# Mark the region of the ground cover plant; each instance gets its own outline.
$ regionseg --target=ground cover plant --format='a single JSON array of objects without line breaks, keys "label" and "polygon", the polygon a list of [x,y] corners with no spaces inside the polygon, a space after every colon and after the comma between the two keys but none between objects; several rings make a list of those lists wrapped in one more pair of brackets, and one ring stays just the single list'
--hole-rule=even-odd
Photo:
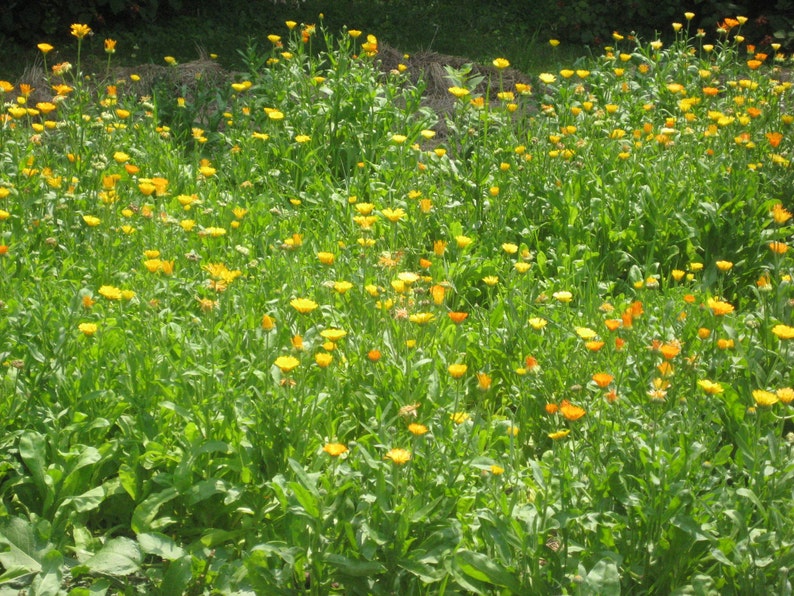
[{"label": "ground cover plant", "polygon": [[[0,132],[0,499],[0,590],[35,594],[154,593],[366,594],[543,593],[790,593],[792,549],[792,303],[790,236],[792,94],[785,55],[742,43],[742,18],[723,20],[716,44],[706,44],[687,13],[674,27],[674,44],[616,34],[603,55],[506,87],[508,59],[495,59],[489,81],[468,67],[448,68],[450,110],[430,110],[404,62],[385,74],[378,67],[378,40],[371,34],[292,23],[243,51],[248,69],[229,85],[155,86],[147,97],[134,93],[136,75],[121,81],[80,70],[86,26],[71,27],[78,49],[75,64],[47,64],[50,46],[42,43],[48,89],[2,83],[4,107]],[[109,73],[115,43],[106,42]]]}]

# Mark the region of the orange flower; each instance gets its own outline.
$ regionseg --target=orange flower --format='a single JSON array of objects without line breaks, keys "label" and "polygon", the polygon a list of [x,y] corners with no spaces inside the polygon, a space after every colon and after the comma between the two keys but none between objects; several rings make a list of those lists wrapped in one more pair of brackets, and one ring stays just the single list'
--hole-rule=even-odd
[{"label": "orange flower", "polygon": [[323,447],[323,451],[333,457],[337,457],[348,451],[347,446],[341,443],[328,443]]},{"label": "orange flower", "polygon": [[559,407],[557,404],[553,403],[547,403],[545,406],[545,410],[548,414],[552,415],[555,414],[559,411]]},{"label": "orange flower", "polygon": [[600,372],[593,375],[592,379],[598,387],[602,388],[606,388],[613,381],[614,377],[607,373]]},{"label": "orange flower", "polygon": [[715,316],[722,316],[734,312],[734,307],[730,304],[726,302],[712,298],[708,298],[707,305],[712,311]]},{"label": "orange flower", "polygon": [[468,313],[452,311],[448,313],[449,318],[456,324],[460,324],[468,317]]},{"label": "orange flower", "polygon": [[779,241],[773,241],[768,244],[769,249],[774,253],[781,255],[786,253],[789,248],[787,244]]},{"label": "orange flower", "polygon": [[676,342],[670,342],[663,345],[658,349],[666,360],[671,360],[680,353],[681,349],[680,343]]},{"label": "orange flower", "polygon": [[379,350],[373,349],[368,352],[367,357],[371,362],[378,362],[381,358],[381,353]]},{"label": "orange flower", "polygon": [[560,411],[566,419],[571,421],[575,421],[582,417],[586,414],[586,411],[582,408],[576,405],[572,404],[567,400],[563,400],[560,406]]}]

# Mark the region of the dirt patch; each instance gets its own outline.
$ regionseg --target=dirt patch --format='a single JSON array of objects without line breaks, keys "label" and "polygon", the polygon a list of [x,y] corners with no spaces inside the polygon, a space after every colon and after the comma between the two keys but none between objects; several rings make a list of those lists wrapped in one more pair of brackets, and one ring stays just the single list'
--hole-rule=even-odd
[{"label": "dirt patch", "polygon": [[[500,71],[493,66],[480,64],[463,57],[447,55],[434,52],[419,52],[406,58],[400,50],[381,44],[376,63],[384,74],[395,72],[400,65],[404,65],[407,78],[414,84],[424,84],[423,103],[440,115],[449,113],[457,100],[447,91],[453,84],[448,75],[446,67],[459,70],[471,64],[470,77],[484,77],[475,92],[485,96],[489,85],[497,91],[500,80],[503,90],[514,90],[516,83],[531,84],[530,78],[518,70],[507,68]],[[200,53],[198,60],[172,65],[145,64],[129,67],[113,67],[108,76],[100,74],[86,80],[96,86],[96,95],[103,95],[105,85],[118,84],[120,93],[131,94],[139,97],[152,95],[155,89],[170,92],[176,97],[183,97],[190,102],[201,89],[226,86],[243,78],[243,73],[227,70],[215,61]],[[52,99],[52,93],[41,64],[36,64],[26,69],[19,81],[30,84],[35,89],[28,100],[31,104]],[[137,75],[133,81],[132,75]]]}]

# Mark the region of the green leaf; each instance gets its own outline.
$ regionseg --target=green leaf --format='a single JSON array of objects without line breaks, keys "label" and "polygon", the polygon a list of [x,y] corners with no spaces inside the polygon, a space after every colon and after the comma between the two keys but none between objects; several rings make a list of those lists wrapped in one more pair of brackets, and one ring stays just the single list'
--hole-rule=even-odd
[{"label": "green leaf", "polygon": [[42,569],[41,561],[41,554],[37,549],[34,528],[31,523],[19,518],[12,518],[0,526],[0,546],[3,550],[0,554],[0,561],[5,571],[0,577],[0,583],[5,583],[26,575],[39,573]]},{"label": "green leaf", "polygon": [[474,579],[481,581],[487,582],[500,587],[505,587],[516,592],[521,592],[521,587],[515,575],[486,555],[481,553],[468,550],[461,550],[456,553],[455,557],[455,561],[457,565],[465,574]]},{"label": "green leaf", "polygon": [[340,555],[331,553],[323,555],[323,561],[346,575],[354,577],[365,577],[384,573],[388,569],[382,564],[375,561],[359,561]]},{"label": "green leaf", "polygon": [[158,529],[172,522],[168,519],[155,522],[155,519],[162,505],[177,497],[179,494],[175,488],[171,487],[158,493],[151,495],[136,507],[133,513],[131,524],[132,529],[138,534],[147,532],[154,529]]},{"label": "green leaf", "polygon": [[151,554],[170,561],[174,561],[185,556],[185,551],[171,538],[161,533],[154,532],[152,533],[142,533],[137,536],[138,543],[142,551],[146,554]]},{"label": "green leaf", "polygon": [[159,591],[164,596],[169,596],[175,594],[184,594],[188,585],[192,578],[192,561],[191,556],[187,555],[175,560],[169,564]]},{"label": "green leaf", "polygon": [[105,544],[102,549],[86,561],[85,565],[91,572],[114,576],[125,576],[139,571],[142,560],[142,555],[137,543],[129,538],[121,537],[112,539]]},{"label": "green leaf", "polygon": [[621,594],[620,577],[616,563],[608,559],[602,559],[594,566],[585,578],[585,583],[592,592],[587,593],[612,596]]}]

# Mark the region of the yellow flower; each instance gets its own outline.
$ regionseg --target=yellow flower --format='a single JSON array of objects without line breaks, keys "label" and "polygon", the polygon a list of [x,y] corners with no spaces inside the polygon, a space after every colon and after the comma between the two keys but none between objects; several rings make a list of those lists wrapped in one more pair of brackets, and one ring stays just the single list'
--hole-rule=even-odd
[{"label": "yellow flower", "polygon": [[498,284],[499,280],[498,276],[491,275],[483,278],[482,280],[486,285],[490,286],[494,286]]},{"label": "yellow flower", "polygon": [[794,339],[794,327],[782,324],[778,324],[773,327],[771,331],[776,336],[781,340]]},{"label": "yellow flower", "polygon": [[90,35],[92,32],[91,28],[85,24],[71,24],[71,34],[78,39],[81,40],[88,35]]},{"label": "yellow flower", "polygon": [[560,302],[566,303],[571,302],[573,296],[571,292],[567,291],[557,291],[552,294],[554,299]]},{"label": "yellow flower", "polygon": [[388,459],[392,461],[395,465],[403,465],[408,462],[411,458],[411,452],[408,450],[400,448],[392,448],[385,454],[384,459]]},{"label": "yellow flower", "polygon": [[454,423],[458,424],[462,424],[471,418],[470,417],[469,414],[464,412],[456,412],[451,414],[450,413],[450,418]]},{"label": "yellow flower", "polygon": [[381,212],[385,218],[394,223],[402,219],[406,214],[405,210],[401,208],[392,209],[390,208],[384,208]]},{"label": "yellow flower", "polygon": [[506,59],[502,58],[497,58],[492,61],[493,66],[500,70],[504,69],[510,66],[510,62]]},{"label": "yellow flower", "polygon": [[311,312],[317,308],[318,304],[310,299],[300,298],[296,298],[290,301],[290,305],[301,314],[307,314]]},{"label": "yellow flower", "polygon": [[564,438],[568,436],[568,434],[572,431],[569,429],[564,429],[566,430],[561,430],[547,434],[549,435],[547,436],[553,440],[559,440]]},{"label": "yellow flower", "polygon": [[489,469],[492,475],[500,475],[504,473],[504,468],[498,465],[494,464],[492,465],[491,465]]},{"label": "yellow flower", "polygon": [[323,451],[333,457],[337,457],[343,454],[348,451],[347,446],[341,443],[337,443],[326,443],[323,448]]},{"label": "yellow flower", "polygon": [[101,222],[102,221],[98,218],[94,216],[89,215],[85,215],[82,217],[85,223],[90,227],[94,227],[98,226]]},{"label": "yellow flower", "polygon": [[575,327],[575,331],[579,337],[585,340],[591,340],[597,337],[597,333],[593,330],[589,328],[585,327]]},{"label": "yellow flower", "polygon": [[323,330],[319,333],[323,338],[333,342],[338,342],[347,335],[347,332],[344,330],[336,328],[331,328]]},{"label": "yellow flower", "polygon": [[80,323],[78,326],[78,330],[84,334],[84,335],[89,337],[94,335],[98,331],[98,326],[94,323]]},{"label": "yellow flower", "polygon": [[717,269],[724,272],[730,270],[733,266],[733,262],[721,260],[716,262]]},{"label": "yellow flower", "polygon": [[333,359],[333,355],[329,353],[325,352],[320,352],[315,355],[315,361],[317,365],[321,368],[327,368],[331,363]]},{"label": "yellow flower", "polygon": [[412,423],[408,425],[408,429],[413,435],[420,436],[426,434],[428,431],[428,427],[422,424],[416,423]]},{"label": "yellow flower", "polygon": [[791,403],[794,399],[794,390],[790,387],[785,387],[777,390],[776,394],[778,398],[782,403],[787,404]]},{"label": "yellow flower", "polygon": [[463,235],[457,235],[455,239],[457,246],[462,249],[470,245],[474,241],[470,237]]},{"label": "yellow flower", "polygon": [[697,381],[698,386],[700,386],[707,394],[712,395],[720,394],[724,392],[724,389],[720,383],[711,381],[707,379],[702,379]]},{"label": "yellow flower", "polygon": [[104,285],[99,288],[98,293],[104,297],[109,300],[120,300],[122,296],[120,289],[113,286]]},{"label": "yellow flower", "polygon": [[556,80],[556,76],[552,74],[548,73],[542,73],[538,75],[538,77],[543,83],[547,84],[551,84],[555,82]]},{"label": "yellow flower", "polygon": [[55,48],[51,45],[47,43],[39,43],[38,45],[37,43],[37,48],[45,55],[54,49]]},{"label": "yellow flower", "polygon": [[333,289],[340,294],[345,294],[348,290],[352,289],[353,285],[351,282],[342,280],[344,281],[337,281],[333,282]]},{"label": "yellow flower", "polygon": [[116,40],[110,39],[105,39],[104,42],[104,49],[106,53],[110,54],[114,54],[115,52],[116,44]]},{"label": "yellow flower", "polygon": [[556,39],[550,39],[549,42],[548,42],[551,47],[556,47],[560,45],[560,40]]},{"label": "yellow flower", "polygon": [[435,319],[435,315],[433,313],[425,312],[419,312],[421,313],[416,313],[409,316],[409,321],[420,325],[429,323]]},{"label": "yellow flower", "polygon": [[333,265],[335,258],[334,253],[321,251],[317,253],[317,257],[322,264],[329,265]]},{"label": "yellow flower", "polygon": [[466,364],[451,364],[448,368],[448,372],[454,379],[458,379],[464,376],[468,368]]},{"label": "yellow flower", "polygon": [[283,373],[288,373],[297,367],[300,363],[298,359],[292,356],[280,356],[275,360],[274,365],[278,367]]},{"label": "yellow flower", "polygon": [[779,401],[778,396],[774,393],[764,390],[755,390],[751,392],[755,403],[759,406],[763,406],[768,407]]},{"label": "yellow flower", "polygon": [[533,317],[528,320],[531,327],[535,330],[541,330],[546,326],[548,322],[546,319],[539,317]]},{"label": "yellow flower", "polygon": [[463,98],[470,94],[469,90],[465,88],[457,86],[453,86],[448,89],[449,93],[450,93],[457,98]]}]

